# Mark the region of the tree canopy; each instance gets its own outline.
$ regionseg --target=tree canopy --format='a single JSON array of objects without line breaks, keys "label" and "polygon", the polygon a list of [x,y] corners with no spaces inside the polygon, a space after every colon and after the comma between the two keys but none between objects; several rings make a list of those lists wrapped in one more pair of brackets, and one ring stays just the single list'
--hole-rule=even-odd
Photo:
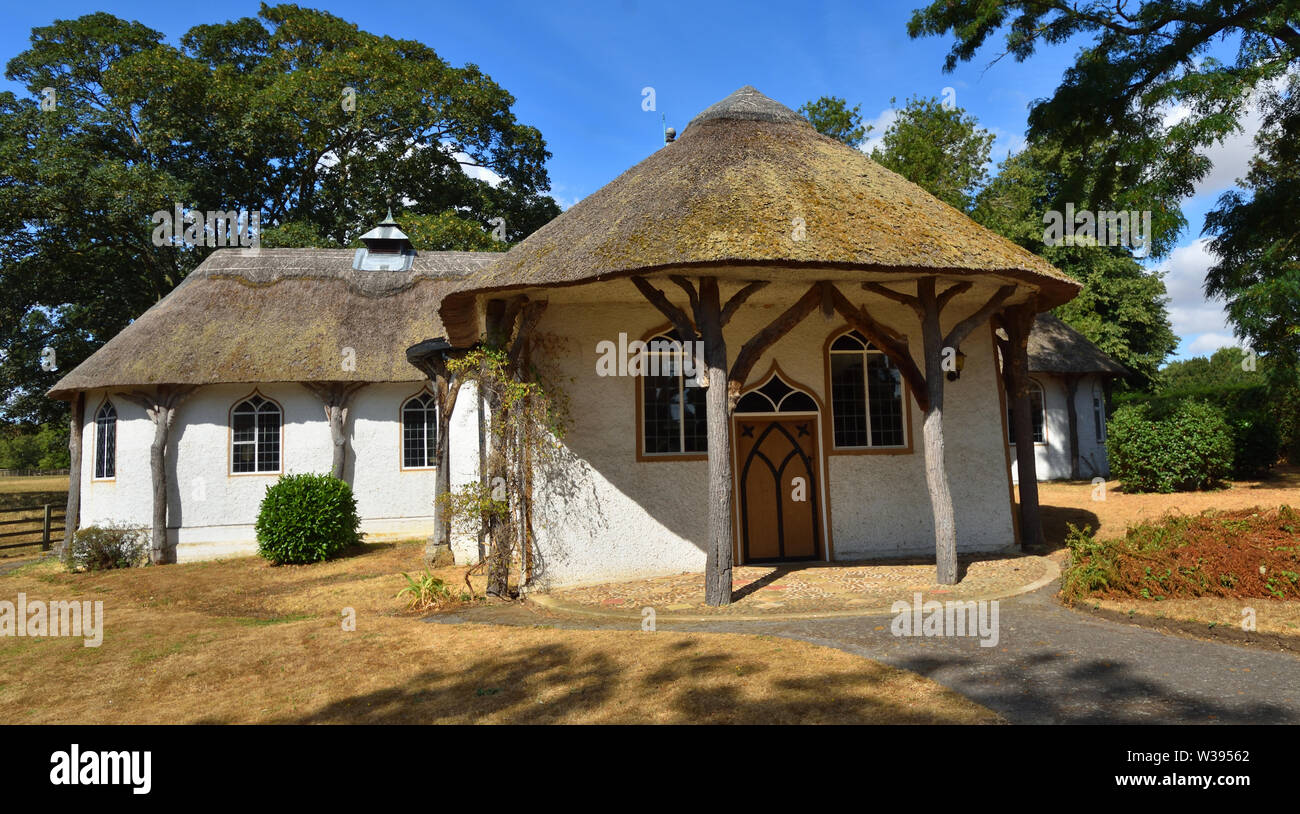
[{"label": "tree canopy", "polygon": [[1057,195],[1063,179],[1054,159],[1060,149],[1033,144],[1003,161],[994,179],[980,192],[971,215],[976,221],[1044,258],[1084,285],[1078,297],[1055,309],[1055,313],[1113,358],[1137,373],[1136,385],[1151,385],[1166,357],[1176,349],[1178,340],[1172,331],[1167,306],[1166,288],[1159,274],[1145,270],[1124,247],[1048,245],[1044,239],[1043,214]]},{"label": "tree canopy", "polygon": [[914,97],[907,102],[884,133],[880,145],[870,152],[873,160],[913,181],[953,207],[968,212],[978,191],[986,181],[993,134],[979,127],[976,119],[961,108],[943,104],[936,98]]},{"label": "tree canopy", "polygon": [[871,129],[869,125],[863,126],[860,111],[860,105],[849,107],[845,99],[832,96],[822,96],[801,106],[798,112],[802,115],[821,133],[853,147],[858,147]]},{"label": "tree canopy", "polygon": [[1270,367],[1280,385],[1300,383],[1300,227],[1297,222],[1300,217],[1300,79],[1293,76],[1288,88],[1275,91],[1264,124],[1255,141],[1259,150],[1243,183],[1244,190],[1231,190],[1221,196],[1215,209],[1207,215],[1205,231],[1215,235],[1209,246],[1219,261],[1208,270],[1205,288],[1207,295],[1225,299],[1229,316],[1239,333],[1259,353],[1267,354],[1275,362]]},{"label": "tree canopy", "polygon": [[[1094,208],[1152,210],[1155,256],[1165,255],[1186,223],[1178,204],[1211,169],[1204,149],[1239,130],[1255,91],[1284,76],[1300,57],[1300,0],[1145,0],[1136,4],[1103,2],[1064,3],[1023,0],[991,3],[980,0],[935,0],[914,13],[907,27],[911,37],[950,35],[954,42],[943,67],[948,71],[973,58],[994,34],[1003,34],[1005,49],[996,59],[1009,55],[1019,62],[1029,59],[1040,46],[1085,39],[1051,98],[1035,102],[1029,114],[1029,141],[1060,146],[1054,158],[1063,180],[1059,201],[1089,202]],[[1236,58],[1226,62],[1210,53],[1218,42],[1235,39]],[[1087,155],[1088,161],[1070,162],[1070,155]]]},{"label": "tree canopy", "polygon": [[[62,410],[42,394],[55,380],[173,288],[212,250],[208,246],[154,245],[152,213],[180,206],[201,211],[261,210],[270,245],[347,245],[392,207],[406,210],[413,233],[437,248],[497,248],[489,233],[501,217],[507,241],[518,241],[558,214],[544,164],[549,155],[539,131],[515,120],[512,96],[473,64],[455,68],[422,43],[373,35],[331,14],[290,5],[262,6],[256,17],[193,27],[174,45],[144,25],[101,12],[32,29],[31,47],[8,62],[6,76],[27,86],[31,98],[0,93],[0,340],[0,419],[44,422]],[[467,175],[462,167],[478,167],[491,182]]]}]

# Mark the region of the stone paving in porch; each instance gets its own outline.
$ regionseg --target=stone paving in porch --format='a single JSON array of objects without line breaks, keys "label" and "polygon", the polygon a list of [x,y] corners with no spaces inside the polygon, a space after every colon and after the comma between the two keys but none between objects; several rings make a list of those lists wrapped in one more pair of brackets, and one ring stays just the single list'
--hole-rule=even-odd
[{"label": "stone paving in porch", "polygon": [[565,589],[529,595],[530,600],[556,611],[613,616],[639,617],[646,606],[670,618],[703,617],[712,618],[818,616],[845,616],[887,612],[897,599],[911,603],[916,592],[926,601],[993,599],[1018,594],[1042,585],[1059,575],[1058,565],[1046,557],[1014,555],[961,560],[964,573],[958,585],[945,587],[935,583],[935,564],[917,561],[861,563],[754,565],[736,567],[733,573],[733,603],[720,609],[704,605],[703,574],[691,573]]}]

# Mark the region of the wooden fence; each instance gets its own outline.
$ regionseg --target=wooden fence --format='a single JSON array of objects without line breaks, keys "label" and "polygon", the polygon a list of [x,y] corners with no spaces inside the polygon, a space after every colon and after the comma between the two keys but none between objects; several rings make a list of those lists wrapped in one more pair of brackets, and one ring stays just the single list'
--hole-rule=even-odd
[{"label": "wooden fence", "polygon": [[50,469],[46,470],[36,469],[0,469],[0,478],[40,477],[49,476],[58,476],[69,475],[70,470],[66,468],[62,469]]},{"label": "wooden fence", "polygon": [[[50,550],[52,541],[61,537],[65,527],[66,506],[54,504],[41,505],[0,510],[0,549],[8,549],[26,547],[39,544],[42,550]],[[18,537],[31,538],[20,542],[5,542]],[[30,526],[11,531],[13,526]],[[27,517],[21,515],[40,513]]]}]

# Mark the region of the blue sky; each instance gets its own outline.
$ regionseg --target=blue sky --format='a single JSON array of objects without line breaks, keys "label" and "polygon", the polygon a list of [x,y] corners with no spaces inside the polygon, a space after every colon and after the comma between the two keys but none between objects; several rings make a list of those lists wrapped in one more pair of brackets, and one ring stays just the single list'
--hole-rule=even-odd
[{"label": "blue sky", "polygon": [[[824,94],[841,96],[860,106],[865,119],[877,123],[876,137],[889,122],[892,97],[941,96],[952,87],[956,101],[996,135],[993,159],[1000,160],[1023,143],[1027,108],[1034,99],[1049,96],[1072,59],[1076,43],[1042,51],[1023,64],[1009,58],[990,65],[998,51],[996,42],[951,74],[941,72],[949,42],[939,38],[909,40],[905,26],[913,8],[924,2],[791,3],[612,0],[604,3],[526,2],[463,3],[362,1],[299,4],[328,10],[374,33],[421,40],[453,64],[475,63],[515,96],[518,120],[539,127],[553,155],[548,167],[554,196],[566,207],[588,195],[660,146],[663,123],[681,130],[695,113],[746,83],[793,108]],[[1169,258],[1152,265],[1165,269],[1176,333],[1181,336],[1180,357],[1211,352],[1221,344],[1234,344],[1218,303],[1206,303],[1199,291],[1209,257],[1198,237],[1203,218],[1218,194],[1242,173],[1252,149],[1249,133],[1211,153],[1217,169],[1184,209],[1192,227]],[[30,28],[102,9],[147,24],[174,41],[190,26],[256,15],[258,3],[239,0],[212,5],[168,2],[118,2],[103,4],[50,0],[6,7],[6,25],[0,33],[0,56],[6,61],[27,47]],[[642,89],[654,88],[656,111],[642,110]]]}]

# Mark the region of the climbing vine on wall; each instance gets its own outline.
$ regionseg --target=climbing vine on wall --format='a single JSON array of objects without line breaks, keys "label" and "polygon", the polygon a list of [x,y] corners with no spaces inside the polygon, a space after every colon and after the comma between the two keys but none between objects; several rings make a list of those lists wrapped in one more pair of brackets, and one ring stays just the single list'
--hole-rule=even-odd
[{"label": "climbing vine on wall", "polygon": [[[532,499],[535,476],[558,465],[567,418],[567,397],[559,387],[547,381],[525,355],[513,361],[504,349],[483,344],[448,362],[448,372],[464,383],[472,383],[487,407],[490,418],[487,449],[480,480],[445,494],[442,507],[459,533],[482,536],[485,556],[476,568],[487,568],[489,595],[511,596],[516,588],[524,587],[543,570],[535,544],[536,532]],[[511,574],[517,575],[512,589]]]}]

